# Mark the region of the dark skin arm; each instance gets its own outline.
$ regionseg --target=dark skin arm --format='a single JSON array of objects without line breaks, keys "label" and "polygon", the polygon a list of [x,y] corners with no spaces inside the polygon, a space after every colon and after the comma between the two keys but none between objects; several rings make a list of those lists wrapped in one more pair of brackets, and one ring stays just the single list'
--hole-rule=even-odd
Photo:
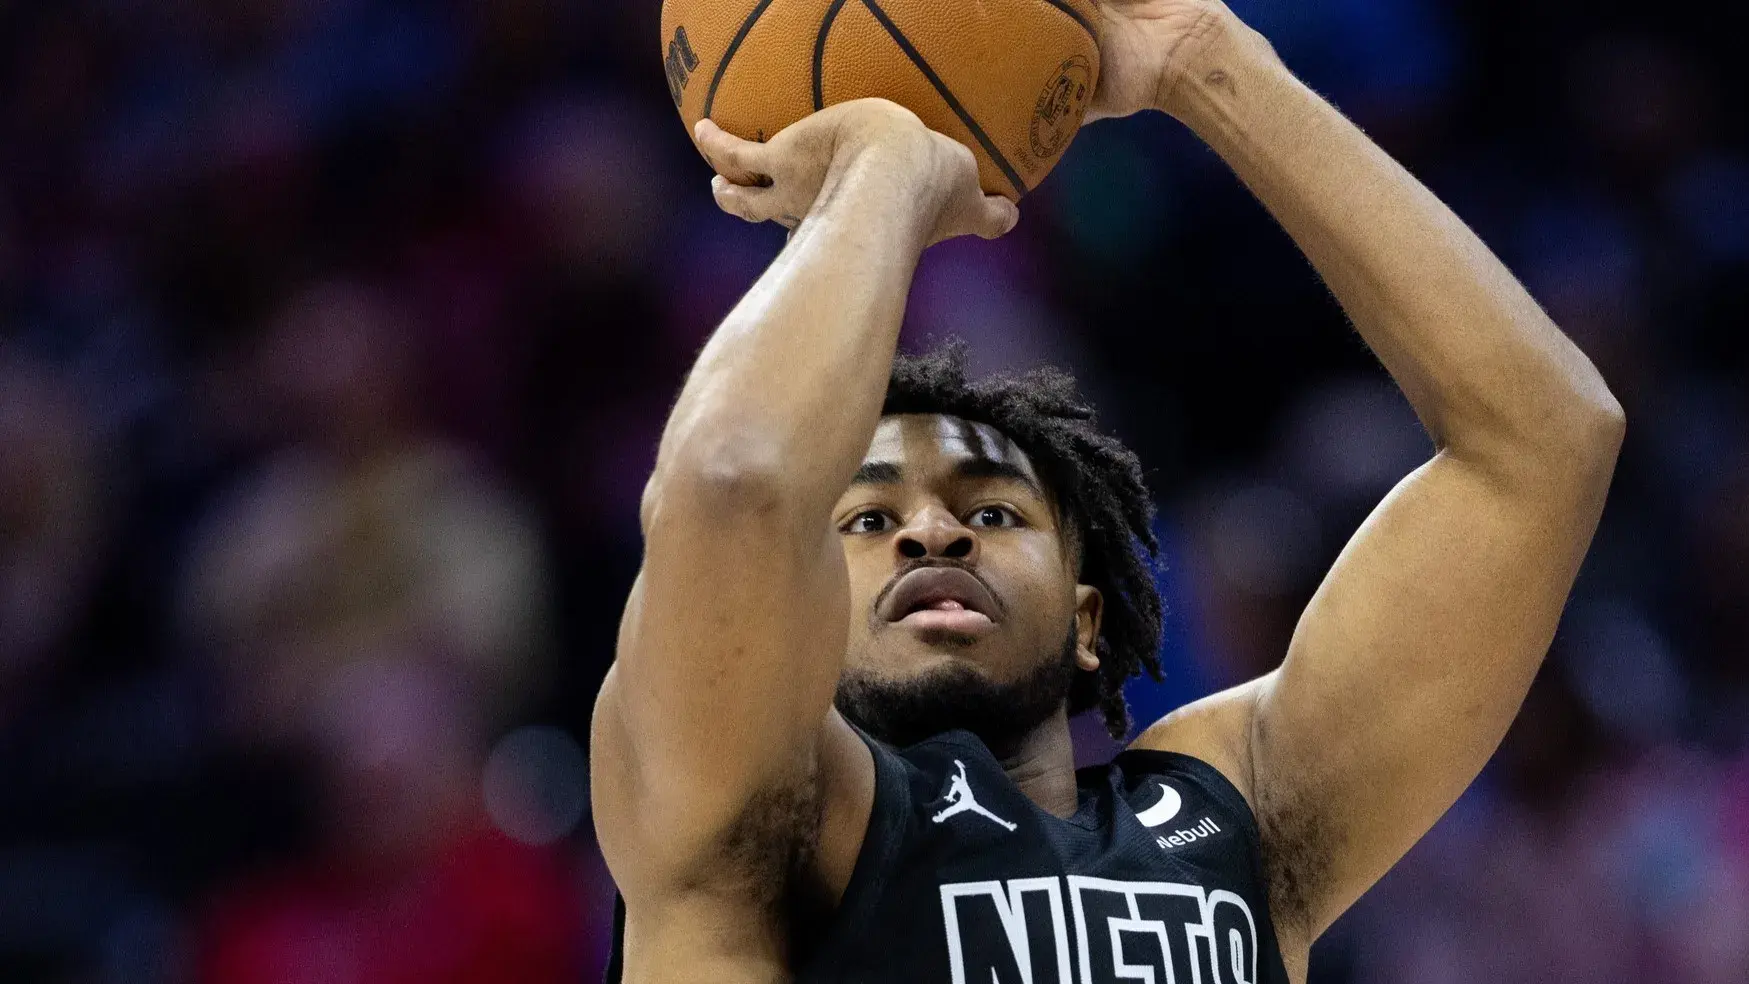
[{"label": "dark skin arm", "polygon": [[1144,732],[1137,745],[1186,751],[1208,759],[1233,778],[1255,807],[1271,858],[1272,910],[1285,942],[1300,954],[1443,814],[1478,773],[1505,734],[1543,658],[1601,512],[1623,431],[1623,413],[1594,368],[1479,239],[1442,203],[1325,101],[1294,79],[1263,40],[1214,0],[1112,0],[1106,8],[1106,80],[1100,108],[1114,116],[1150,107],[1176,115],[1215,149],[1294,238],[1413,405],[1434,443],[1435,455],[1387,496],[1348,544],[1303,615],[1281,668],[1265,677],[1181,710]]},{"label": "dark skin arm", "polygon": [[879,416],[911,275],[928,243],[960,234],[1001,235],[1015,220],[1013,204],[981,194],[971,154],[891,104],[866,101],[833,107],[778,134],[768,145],[747,144],[702,123],[696,138],[721,175],[714,190],[725,209],[760,221],[787,214],[805,216],[786,248],[715,333],[697,361],[668,421],[642,507],[645,559],[622,622],[616,660],[597,699],[592,725],[592,796],[600,844],[628,908],[628,973],[641,980],[774,980],[781,972],[784,939],[756,910],[775,901],[788,865],[817,836],[824,877],[847,876],[873,796],[870,753],[831,709],[849,621],[847,575],[831,512],[868,446]]}]

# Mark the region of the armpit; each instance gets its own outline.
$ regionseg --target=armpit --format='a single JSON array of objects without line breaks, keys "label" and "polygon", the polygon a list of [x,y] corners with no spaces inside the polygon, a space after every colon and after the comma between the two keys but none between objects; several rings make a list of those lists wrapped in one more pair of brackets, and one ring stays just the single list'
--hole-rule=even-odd
[{"label": "armpit", "polygon": [[1272,919],[1280,932],[1301,938],[1308,946],[1312,941],[1313,902],[1328,892],[1340,833],[1324,812],[1312,805],[1318,799],[1302,790],[1282,796],[1283,791],[1264,782],[1255,790],[1264,872]]},{"label": "armpit", "polygon": [[753,796],[724,839],[721,864],[717,871],[717,891],[727,887],[750,908],[749,915],[759,914],[774,921],[774,925],[788,929],[797,917],[808,910],[819,892],[815,887],[814,862],[818,847],[823,804],[818,776],[812,773],[791,785],[772,787]]}]

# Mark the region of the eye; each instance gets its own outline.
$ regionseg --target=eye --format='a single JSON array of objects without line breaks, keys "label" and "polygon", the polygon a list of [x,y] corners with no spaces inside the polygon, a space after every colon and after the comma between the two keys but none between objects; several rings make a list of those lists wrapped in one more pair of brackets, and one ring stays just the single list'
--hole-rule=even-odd
[{"label": "eye", "polygon": [[870,509],[855,514],[840,527],[840,532],[848,534],[875,534],[887,532],[895,527],[895,522],[889,514],[882,510]]},{"label": "eye", "polygon": [[968,525],[975,527],[998,528],[1011,528],[1024,525],[1016,512],[1007,506],[990,505],[981,507],[972,512],[968,520]]}]

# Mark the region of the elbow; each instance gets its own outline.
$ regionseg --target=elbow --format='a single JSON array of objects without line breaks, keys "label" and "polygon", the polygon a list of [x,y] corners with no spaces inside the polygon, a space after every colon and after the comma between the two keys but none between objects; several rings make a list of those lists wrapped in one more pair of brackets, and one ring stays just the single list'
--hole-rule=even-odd
[{"label": "elbow", "polygon": [[1573,453],[1582,459],[1600,466],[1606,475],[1612,472],[1626,433],[1626,416],[1624,408],[1602,377],[1593,369],[1576,389],[1570,403],[1568,442]]},{"label": "elbow", "polygon": [[1591,427],[1594,443],[1607,455],[1612,464],[1624,441],[1626,433],[1626,412],[1622,405],[1606,385],[1599,384],[1601,392],[1591,407]]},{"label": "elbow", "polygon": [[639,514],[646,537],[664,521],[678,517],[694,517],[725,525],[780,514],[791,497],[777,443],[747,432],[731,433],[725,430],[683,438],[660,463],[645,487]]},{"label": "elbow", "polygon": [[1554,411],[1546,415],[1540,435],[1538,458],[1556,473],[1587,487],[1607,488],[1613,476],[1618,455],[1626,436],[1626,411],[1599,374],[1592,370],[1576,383]]},{"label": "elbow", "polygon": [[1534,490],[1543,496],[1560,487],[1590,499],[1606,490],[1612,480],[1618,455],[1625,436],[1626,420],[1622,405],[1595,369],[1586,364],[1581,372],[1570,375],[1557,384],[1542,383],[1533,398],[1488,408],[1479,415],[1492,423],[1475,427],[1455,427],[1442,433],[1441,450],[1470,461],[1511,485]]}]

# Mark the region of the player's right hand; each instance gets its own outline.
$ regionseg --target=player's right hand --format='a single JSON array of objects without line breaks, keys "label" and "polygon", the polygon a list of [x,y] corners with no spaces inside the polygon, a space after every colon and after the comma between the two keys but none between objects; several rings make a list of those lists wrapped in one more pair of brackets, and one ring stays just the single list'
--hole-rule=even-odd
[{"label": "player's right hand", "polygon": [[743,140],[724,131],[709,120],[701,120],[693,132],[699,148],[718,174],[713,180],[714,198],[725,211],[752,222],[775,221],[793,229],[844,183],[880,182],[890,189],[893,210],[912,209],[927,244],[967,234],[995,239],[1011,230],[1019,218],[1016,205],[1001,195],[985,195],[979,186],[977,164],[971,151],[959,142],[928,129],[915,114],[894,103],[876,98],[839,103],[794,123],[764,143]]}]

